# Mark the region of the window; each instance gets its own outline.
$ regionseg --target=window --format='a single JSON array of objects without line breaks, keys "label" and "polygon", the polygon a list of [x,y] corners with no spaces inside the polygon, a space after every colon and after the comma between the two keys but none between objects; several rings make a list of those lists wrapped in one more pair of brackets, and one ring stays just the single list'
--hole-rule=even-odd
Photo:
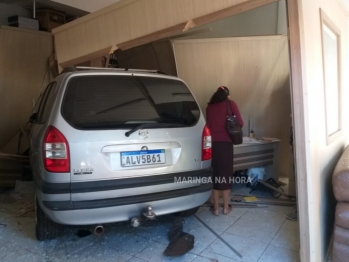
[{"label": "window", "polygon": [[48,84],[43,93],[41,93],[38,99],[32,114],[31,121],[34,121],[34,123],[41,124],[45,123],[48,119],[57,94],[57,86],[55,82]]},{"label": "window", "polygon": [[124,76],[99,76],[77,76],[72,78],[67,85],[62,106],[62,114],[66,121],[74,127],[80,129],[98,129],[131,128],[140,124],[155,123],[162,123],[179,124],[185,126],[191,126],[197,123],[200,115],[199,107],[188,89],[183,82],[169,79],[152,77]]},{"label": "window", "polygon": [[327,144],[329,144],[341,135],[341,95],[341,77],[340,70],[341,72],[340,36],[340,32],[338,29],[322,10],[320,10],[321,21],[322,39],[323,67],[325,99],[326,128]]},{"label": "window", "polygon": [[47,94],[44,100],[43,101],[43,106],[41,111],[39,114],[39,122],[41,123],[45,123],[47,122],[49,117],[57,95],[57,86],[55,82],[54,81],[47,89]]}]

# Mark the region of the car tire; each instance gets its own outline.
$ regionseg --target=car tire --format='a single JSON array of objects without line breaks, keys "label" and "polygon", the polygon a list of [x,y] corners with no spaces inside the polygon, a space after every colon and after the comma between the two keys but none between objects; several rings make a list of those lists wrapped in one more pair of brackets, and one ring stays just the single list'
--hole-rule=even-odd
[{"label": "car tire", "polygon": [[196,214],[200,207],[200,206],[187,210],[183,211],[177,213],[176,215],[182,217],[188,217],[192,216]]},{"label": "car tire", "polygon": [[40,241],[48,240],[56,238],[59,234],[60,230],[60,225],[54,222],[47,217],[42,210],[36,198],[35,209],[36,234],[36,238]]}]

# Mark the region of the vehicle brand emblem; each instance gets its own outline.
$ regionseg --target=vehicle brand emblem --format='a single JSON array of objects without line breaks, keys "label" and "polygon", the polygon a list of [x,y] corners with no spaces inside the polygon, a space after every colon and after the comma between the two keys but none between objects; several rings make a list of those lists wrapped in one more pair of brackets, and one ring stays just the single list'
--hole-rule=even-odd
[{"label": "vehicle brand emblem", "polygon": [[146,130],[140,130],[139,133],[140,138],[145,139],[148,137],[148,131]]},{"label": "vehicle brand emblem", "polygon": [[142,145],[141,150],[144,151],[148,150],[148,147],[147,146],[143,146]]}]

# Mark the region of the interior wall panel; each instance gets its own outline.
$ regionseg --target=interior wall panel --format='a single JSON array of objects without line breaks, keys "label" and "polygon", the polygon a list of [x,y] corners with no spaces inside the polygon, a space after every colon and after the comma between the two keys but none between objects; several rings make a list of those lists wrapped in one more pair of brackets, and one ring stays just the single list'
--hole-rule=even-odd
[{"label": "interior wall panel", "polygon": [[180,40],[174,41],[174,47],[178,76],[186,82],[193,92],[204,112],[210,98],[219,86],[224,85],[230,89],[231,97],[238,105],[245,123],[243,129],[244,135],[247,135],[250,121],[257,137],[272,137],[280,139],[280,154],[279,177],[289,177],[289,171],[290,147],[289,143],[291,123],[291,104],[289,74],[289,60],[286,36],[264,36],[262,37],[226,38],[216,39],[188,40]]},{"label": "interior wall panel", "polygon": [[[124,0],[119,2],[57,28],[53,29],[57,54],[57,59],[59,64],[75,59],[79,57],[83,57],[91,53],[141,37],[196,19],[198,23],[203,23],[218,19],[258,7],[279,0],[174,0]],[[235,11],[225,9],[236,6]],[[213,13],[217,11],[223,11],[218,15]],[[212,14],[209,18],[204,16]]]},{"label": "interior wall panel", "polygon": [[15,135],[19,128],[28,122],[33,104],[33,100],[37,99],[42,86],[48,82],[50,75],[48,64],[48,59],[53,50],[53,41],[52,34],[50,33],[4,26],[0,26],[0,110],[1,114],[0,121],[0,148]]}]

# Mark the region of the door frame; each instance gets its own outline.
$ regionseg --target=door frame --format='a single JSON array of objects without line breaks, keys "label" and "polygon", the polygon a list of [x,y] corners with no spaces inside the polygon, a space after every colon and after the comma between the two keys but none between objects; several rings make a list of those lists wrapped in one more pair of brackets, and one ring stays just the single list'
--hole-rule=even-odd
[{"label": "door frame", "polygon": [[297,194],[297,205],[299,226],[300,246],[300,260],[310,262],[314,260],[314,252],[312,240],[314,235],[311,223],[312,212],[310,208],[309,202],[311,191],[309,185],[307,169],[308,150],[306,142],[306,121],[305,117],[307,114],[304,104],[305,104],[303,93],[303,78],[301,46],[301,39],[299,13],[299,0],[286,0],[288,28],[289,45],[291,92],[291,101],[293,120],[294,144],[294,152]]}]

